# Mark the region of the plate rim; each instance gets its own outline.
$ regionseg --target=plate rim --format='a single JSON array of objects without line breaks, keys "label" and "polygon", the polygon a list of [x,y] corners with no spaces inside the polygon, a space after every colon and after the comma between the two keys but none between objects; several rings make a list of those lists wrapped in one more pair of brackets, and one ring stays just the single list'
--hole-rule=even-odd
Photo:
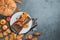
[{"label": "plate rim", "polygon": [[[24,12],[18,12],[13,15],[12,16],[10,22],[10,27],[11,25],[11,21],[13,16],[19,13],[23,14],[22,13]],[[32,18],[31,21],[31,25],[28,31],[24,32],[25,33],[26,33],[31,29],[32,25]],[[23,34],[21,32],[23,29],[17,34]],[[32,17],[28,14],[28,15],[30,18]]]}]

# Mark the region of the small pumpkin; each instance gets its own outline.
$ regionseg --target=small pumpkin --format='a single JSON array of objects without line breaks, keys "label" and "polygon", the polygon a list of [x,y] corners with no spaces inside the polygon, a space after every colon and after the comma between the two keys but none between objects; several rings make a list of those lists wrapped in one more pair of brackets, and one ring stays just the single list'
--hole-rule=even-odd
[{"label": "small pumpkin", "polygon": [[6,16],[11,16],[15,10],[16,8],[16,3],[12,0],[0,0],[0,14]]}]

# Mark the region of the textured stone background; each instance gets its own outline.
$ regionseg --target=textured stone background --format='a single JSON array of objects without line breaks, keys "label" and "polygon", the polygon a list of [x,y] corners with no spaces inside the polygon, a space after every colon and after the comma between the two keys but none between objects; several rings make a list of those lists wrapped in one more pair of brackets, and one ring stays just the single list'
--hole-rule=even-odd
[{"label": "textured stone background", "polygon": [[39,36],[39,40],[60,40],[60,0],[23,0],[23,5],[21,6],[23,10],[23,11],[27,11],[32,17],[38,18],[38,28],[37,26],[38,31],[40,31],[42,33],[40,37]]},{"label": "textured stone background", "polygon": [[60,40],[60,0],[23,0],[23,5],[19,5],[19,4],[17,5],[23,9],[23,11],[27,11],[31,16],[31,17],[38,18],[38,28],[37,26],[38,31],[40,31],[42,33],[40,37],[39,36],[39,40]]}]

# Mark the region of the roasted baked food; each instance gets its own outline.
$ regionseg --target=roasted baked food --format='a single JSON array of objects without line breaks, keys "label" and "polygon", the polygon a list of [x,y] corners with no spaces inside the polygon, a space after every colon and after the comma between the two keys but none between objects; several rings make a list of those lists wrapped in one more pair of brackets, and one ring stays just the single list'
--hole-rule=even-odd
[{"label": "roasted baked food", "polygon": [[0,14],[6,16],[11,16],[15,10],[16,8],[16,3],[12,0],[0,0]]},{"label": "roasted baked food", "polygon": [[3,35],[6,36],[9,34],[5,31],[4,33],[3,31]]},{"label": "roasted baked food", "polygon": [[1,22],[1,26],[2,25],[6,24],[6,20],[5,19],[1,19],[0,24]]},{"label": "roasted baked food", "polygon": [[1,31],[0,33],[0,37],[3,37],[3,33]]},{"label": "roasted baked food", "polygon": [[3,37],[9,35],[11,32],[10,28],[9,30],[9,25],[7,21],[5,20],[7,19],[0,19],[0,34],[1,36],[0,37]]},{"label": "roasted baked food", "polygon": [[7,33],[11,33],[11,30],[9,29],[6,30]]},{"label": "roasted baked food", "polygon": [[11,33],[10,29],[8,29],[2,33],[4,34],[2,35],[6,36],[10,33]]},{"label": "roasted baked food", "polygon": [[9,40],[9,37],[7,36],[6,35],[5,40]]},{"label": "roasted baked food", "polygon": [[17,39],[22,39],[24,36],[24,34],[19,34],[18,36],[17,34]]},{"label": "roasted baked food", "polygon": [[16,36],[18,36],[16,34],[12,32],[10,35],[10,40],[16,40]]},{"label": "roasted baked food", "polygon": [[2,29],[5,30],[9,27],[7,25],[3,25]]},{"label": "roasted baked food", "polygon": [[28,23],[29,23],[31,19],[28,15],[27,12],[23,12],[25,13],[21,14],[19,19],[17,19],[17,21],[13,23],[11,28],[13,28],[14,32],[18,33],[24,28],[28,28]]},{"label": "roasted baked food", "polygon": [[38,38],[37,37],[33,37],[32,40],[38,40]]}]

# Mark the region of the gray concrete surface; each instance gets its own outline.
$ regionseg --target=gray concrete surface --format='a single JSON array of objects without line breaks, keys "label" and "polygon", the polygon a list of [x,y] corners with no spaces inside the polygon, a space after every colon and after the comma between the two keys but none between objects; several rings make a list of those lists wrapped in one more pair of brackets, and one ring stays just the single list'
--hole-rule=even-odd
[{"label": "gray concrete surface", "polygon": [[39,40],[60,40],[60,0],[23,0],[23,6],[19,6],[24,10],[22,11],[26,11],[32,16],[30,17],[38,18],[38,28],[37,26],[38,31],[40,31],[42,33],[40,37],[39,36]]}]

